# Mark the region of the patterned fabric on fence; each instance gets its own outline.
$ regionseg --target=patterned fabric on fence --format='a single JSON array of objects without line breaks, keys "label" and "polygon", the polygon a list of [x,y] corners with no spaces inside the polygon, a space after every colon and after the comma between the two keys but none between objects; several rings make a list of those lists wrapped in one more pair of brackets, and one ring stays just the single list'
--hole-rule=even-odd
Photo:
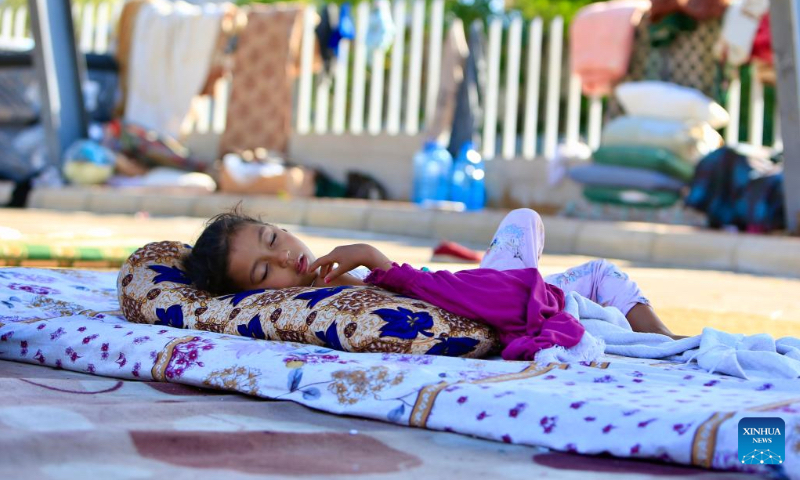
[{"label": "patterned fabric on fence", "polygon": [[717,19],[698,23],[696,28],[692,31],[679,32],[671,43],[662,47],[654,48],[650,52],[645,70],[645,79],[655,79],[672,82],[699,90],[714,100],[720,97],[715,81],[717,77],[717,63],[714,57],[713,48],[720,36],[721,28],[721,22]]},{"label": "patterned fabric on fence", "polygon": [[115,54],[118,65],[119,81],[119,87],[121,92],[115,113],[118,117],[123,115],[125,110],[125,100],[127,96],[128,78],[127,79],[133,33],[136,17],[140,9],[149,0],[128,0],[125,4],[121,12],[117,28],[117,46]]},{"label": "patterned fabric on fence", "polygon": [[261,148],[286,153],[291,130],[293,89],[292,85],[295,77],[299,74],[299,51],[302,34],[302,7],[294,5],[254,5],[247,14],[247,25],[239,37],[234,59],[231,89],[225,130],[220,141],[220,154]]},{"label": "patterned fabric on fence", "polygon": [[[671,42],[659,47],[653,47],[651,30],[652,22],[650,14],[645,14],[636,29],[634,45],[627,75],[620,83],[643,80],[660,80],[694,88],[718,101],[720,97],[718,78],[719,67],[713,53],[713,47],[721,33],[721,23],[719,19],[699,22],[694,30],[677,32]],[[625,113],[615,98],[609,98],[608,117],[613,118]]]}]

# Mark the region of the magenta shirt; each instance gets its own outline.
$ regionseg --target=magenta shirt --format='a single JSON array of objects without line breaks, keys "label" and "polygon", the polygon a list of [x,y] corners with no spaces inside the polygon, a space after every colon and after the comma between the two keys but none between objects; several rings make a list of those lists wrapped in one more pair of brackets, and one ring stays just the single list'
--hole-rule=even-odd
[{"label": "magenta shirt", "polygon": [[565,303],[563,290],[544,282],[537,268],[530,268],[500,271],[492,269],[473,269],[453,273],[448,271],[426,272],[418,270],[407,264],[399,265],[395,263],[389,270],[374,269],[364,281],[370,284],[431,303],[452,313],[488,324],[496,330],[503,345],[502,357],[507,360],[533,360],[537,351],[557,345],[568,348],[578,344],[584,332],[584,327],[571,315],[563,311]]}]

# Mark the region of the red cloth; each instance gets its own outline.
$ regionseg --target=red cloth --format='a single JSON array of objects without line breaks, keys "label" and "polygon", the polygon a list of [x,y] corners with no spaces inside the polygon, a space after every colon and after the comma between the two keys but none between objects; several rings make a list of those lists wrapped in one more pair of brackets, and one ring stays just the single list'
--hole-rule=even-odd
[{"label": "red cloth", "polygon": [[760,60],[765,63],[771,65],[773,64],[773,53],[771,43],[771,32],[769,14],[765,14],[762,18],[754,39],[752,53],[752,58]]},{"label": "red cloth", "polygon": [[651,21],[656,23],[665,17],[670,14],[679,12],[687,15],[698,21],[705,21],[716,18],[722,17],[731,0],[651,0]]},{"label": "red cloth", "polygon": [[454,273],[446,271],[424,272],[405,264],[401,266],[395,264],[388,270],[374,269],[364,282],[405,295],[425,301],[460,316],[485,323],[495,328],[504,347],[502,357],[507,360],[533,360],[537,351],[557,345],[568,348],[578,344],[585,330],[583,326],[572,316],[564,311],[565,299],[563,291],[556,287],[545,283],[538,270],[534,268],[501,271],[490,269],[472,269]]}]

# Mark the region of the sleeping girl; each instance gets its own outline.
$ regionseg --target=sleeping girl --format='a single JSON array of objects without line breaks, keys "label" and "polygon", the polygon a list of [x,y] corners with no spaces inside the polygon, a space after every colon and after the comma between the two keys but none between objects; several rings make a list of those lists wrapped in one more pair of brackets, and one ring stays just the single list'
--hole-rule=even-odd
[{"label": "sleeping girl", "polygon": [[657,333],[678,339],[660,320],[635,282],[608,261],[596,260],[544,278],[539,273],[538,266],[544,245],[544,229],[540,216],[531,209],[518,209],[509,213],[500,224],[479,268],[455,272],[418,270],[406,264],[398,266],[376,248],[367,244],[341,245],[318,259],[302,241],[286,230],[238,212],[224,213],[211,218],[184,263],[184,268],[197,287],[217,295],[257,289],[276,289],[301,286],[322,288],[344,285],[372,285],[425,301],[458,315],[485,323],[495,328],[503,347],[502,357],[508,359],[532,360],[537,351],[557,345],[567,348],[577,345],[585,331],[581,323],[564,310],[566,292],[574,292],[602,305],[616,307],[625,315],[634,331]]}]

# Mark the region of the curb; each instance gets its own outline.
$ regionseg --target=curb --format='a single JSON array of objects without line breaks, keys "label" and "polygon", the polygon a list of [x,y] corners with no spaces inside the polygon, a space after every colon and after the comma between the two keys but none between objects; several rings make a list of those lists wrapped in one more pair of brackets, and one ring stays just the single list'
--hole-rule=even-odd
[{"label": "curb", "polygon": [[[112,190],[100,187],[83,188],[68,187],[56,189],[36,189],[30,193],[28,207],[64,211],[80,210],[95,213],[132,214],[143,210],[155,216],[190,216],[207,218],[225,211],[240,202],[245,213],[262,216],[268,222],[316,227],[347,229],[434,239],[445,239],[465,243],[488,245],[497,226],[508,210],[493,209],[463,213],[420,209],[411,203],[363,200],[315,198],[291,199],[269,196],[245,196],[224,194],[194,195]],[[680,268],[725,270],[734,272],[793,277],[800,277],[800,237],[776,237],[712,231],[692,227],[632,222],[607,222],[542,216],[547,233],[546,253],[592,256]]]}]

